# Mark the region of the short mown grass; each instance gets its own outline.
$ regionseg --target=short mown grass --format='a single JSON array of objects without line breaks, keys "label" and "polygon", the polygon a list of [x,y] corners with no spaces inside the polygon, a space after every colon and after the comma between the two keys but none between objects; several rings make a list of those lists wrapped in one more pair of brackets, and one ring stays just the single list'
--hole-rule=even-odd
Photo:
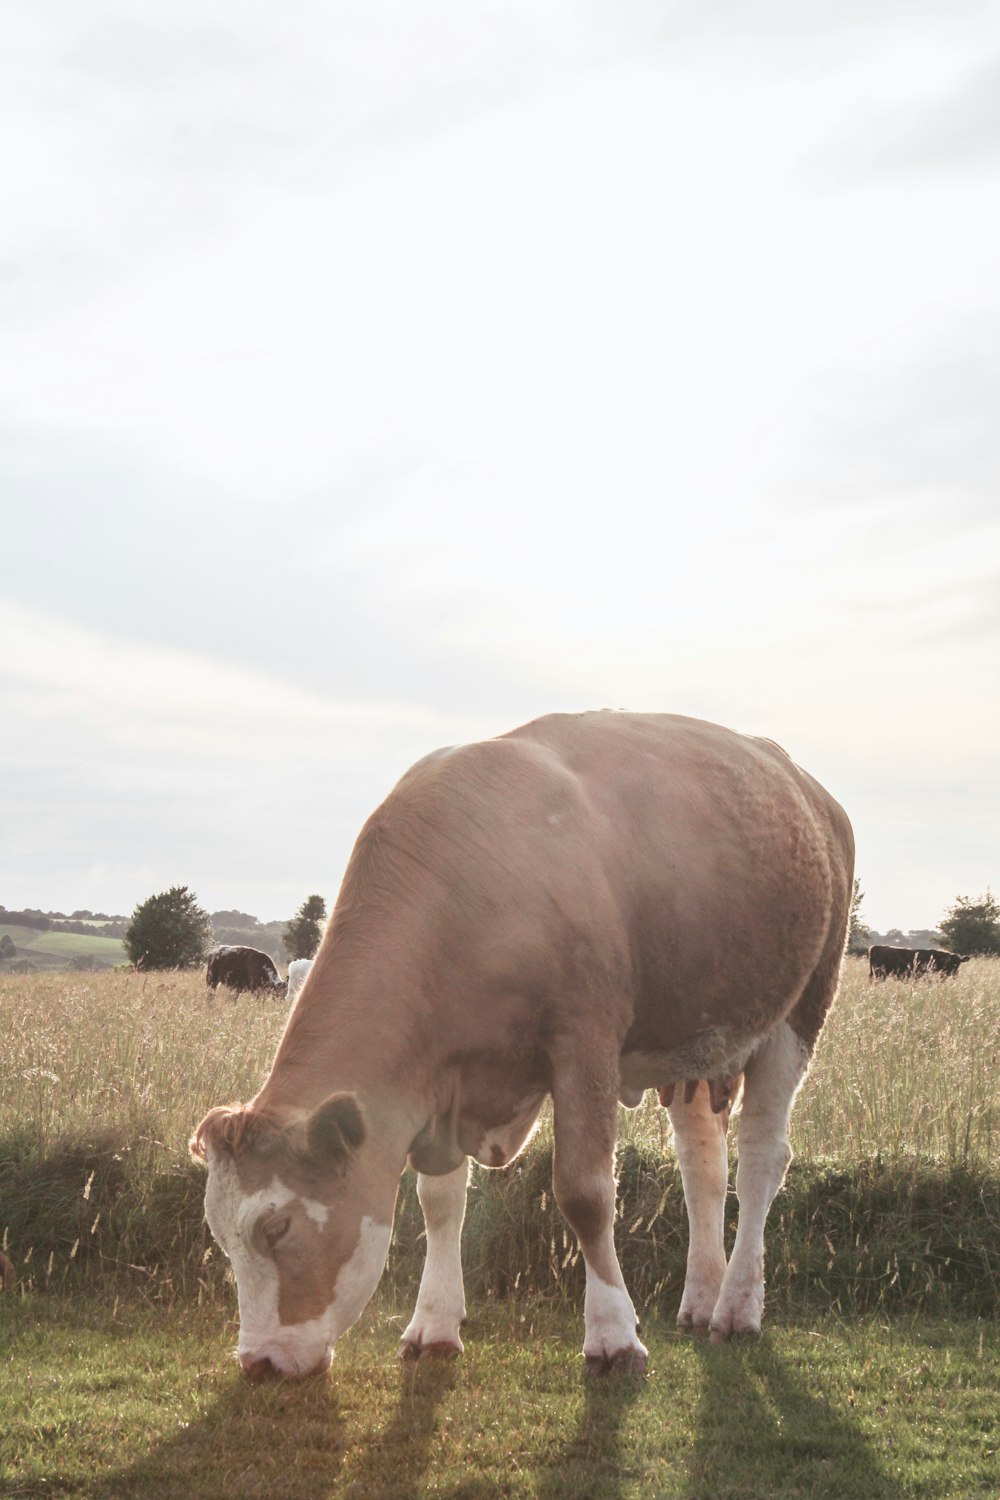
[{"label": "short mown grass", "polygon": [[465,1500],[536,1497],[542,1500],[622,1500],[636,1496],[702,1500],[986,1500],[997,1495],[997,1400],[1000,1354],[995,1327],[946,1321],[820,1319],[807,1326],[777,1318],[760,1342],[719,1347],[676,1336],[661,1318],[643,1329],[652,1354],[649,1378],[587,1379],[580,1370],[578,1317],[531,1299],[476,1308],[461,1360],[402,1365],[394,1356],[403,1319],[381,1296],[339,1346],[330,1376],[300,1385],[254,1386],[242,1379],[232,1357],[235,1323],[220,1304],[207,1309],[32,1296],[15,1304],[0,1354],[4,1414],[0,1430],[0,1495],[75,1494],[97,1500],[193,1500],[197,1497],[387,1500],[440,1495]]}]

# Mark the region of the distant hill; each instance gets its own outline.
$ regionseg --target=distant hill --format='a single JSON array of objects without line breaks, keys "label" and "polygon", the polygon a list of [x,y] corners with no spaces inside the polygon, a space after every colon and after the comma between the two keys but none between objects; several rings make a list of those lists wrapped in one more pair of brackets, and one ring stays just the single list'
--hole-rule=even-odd
[{"label": "distant hill", "polygon": [[8,910],[0,904],[0,924],[5,922],[43,932],[50,931],[72,932],[84,936],[97,936],[121,938],[129,919],[123,916],[114,916],[86,911],[76,911],[69,917],[60,912],[43,912],[37,909]]},{"label": "distant hill", "polygon": [[931,948],[943,946],[943,940],[940,933],[932,930],[911,930],[905,933],[898,929],[891,929],[883,934],[869,929],[867,941],[869,946],[873,944],[914,948]]},{"label": "distant hill", "polygon": [[214,941],[219,944],[228,944],[254,947],[269,954],[278,965],[287,965],[288,957],[282,936],[289,919],[263,923],[249,914],[233,910],[210,913]]},{"label": "distant hill", "polygon": [[115,938],[60,931],[45,931],[8,921],[0,916],[0,972],[29,972],[33,970],[106,969],[128,961],[122,943]]},{"label": "distant hill", "polygon": [[[51,970],[109,968],[128,961],[121,939],[130,918],[81,909],[67,914],[30,909],[11,912],[0,904],[0,973]],[[281,966],[287,965],[288,958],[282,937],[288,918],[264,923],[254,916],[234,909],[211,913],[213,943],[251,946],[268,953]]]}]

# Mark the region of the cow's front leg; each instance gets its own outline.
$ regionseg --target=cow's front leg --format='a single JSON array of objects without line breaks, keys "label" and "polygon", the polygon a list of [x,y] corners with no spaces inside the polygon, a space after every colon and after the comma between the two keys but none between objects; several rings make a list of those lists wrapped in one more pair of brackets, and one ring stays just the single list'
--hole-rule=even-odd
[{"label": "cow's front leg", "polygon": [[431,1354],[454,1354],[464,1352],[459,1330],[466,1314],[461,1256],[461,1233],[464,1218],[470,1161],[466,1157],[456,1170],[441,1176],[418,1174],[417,1193],[425,1221],[427,1245],[425,1261],[413,1316],[402,1336],[403,1358],[417,1358]]},{"label": "cow's front leg", "polygon": [[689,1242],[685,1283],[677,1323],[687,1328],[709,1328],[726,1270],[724,1243],[724,1212],[728,1181],[728,1157],[726,1131],[728,1109],[717,1114],[712,1111],[708,1085],[700,1082],[690,1099],[684,1086],[678,1087],[668,1108],[674,1136],[675,1151],[681,1171],[689,1228]]},{"label": "cow's front leg", "polygon": [[624,1282],[615,1250],[613,1232],[616,1193],[614,1160],[617,1120],[617,1072],[605,1090],[590,1071],[561,1078],[554,1090],[554,1191],[558,1205],[579,1240],[586,1268],[584,1355],[588,1370],[599,1374],[610,1371],[646,1372],[647,1351],[639,1339],[636,1312]]},{"label": "cow's front leg", "polygon": [[710,1326],[712,1341],[722,1341],[737,1333],[760,1334],[764,1302],[764,1226],[773,1199],[780,1187],[792,1156],[788,1138],[788,1121],[795,1094],[808,1066],[809,1049],[786,1022],[781,1022],[746,1065],[738,1138],[738,1163],[736,1182],[739,1212],[737,1235]]}]

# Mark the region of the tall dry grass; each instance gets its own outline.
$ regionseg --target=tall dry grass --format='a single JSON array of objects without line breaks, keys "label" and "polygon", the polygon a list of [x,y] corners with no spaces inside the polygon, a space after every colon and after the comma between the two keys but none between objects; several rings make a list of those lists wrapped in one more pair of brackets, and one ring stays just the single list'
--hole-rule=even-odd
[{"label": "tall dry grass", "polygon": [[181,1157],[191,1128],[212,1104],[253,1096],[262,1081],[287,1015],[284,1004],[253,996],[231,997],[227,990],[208,991],[202,970],[141,974],[121,969],[109,973],[0,976],[0,1004],[6,1025],[0,1061],[0,1134],[29,1128],[40,1145],[85,1132],[119,1131],[134,1149],[140,1147]]},{"label": "tall dry grass", "polygon": [[[813,1062],[793,1109],[791,1136],[796,1157],[850,1162],[869,1157],[891,1165],[915,1157],[983,1169],[995,1168],[1000,1156],[1000,1096],[995,1083],[1000,1067],[1000,959],[980,958],[963,965],[955,979],[928,978],[869,981],[867,959],[847,958],[844,966],[839,994],[820,1039]],[[632,1115],[623,1111],[622,1139],[670,1142],[666,1119],[653,1094],[647,1094],[640,1109]]]},{"label": "tall dry grass", "polygon": [[[28,1282],[42,1287],[84,1270],[144,1277],[170,1295],[215,1293],[224,1273],[201,1222],[202,1173],[186,1157],[189,1132],[210,1105],[252,1097],[265,1076],[285,1021],[285,1007],[268,998],[207,993],[201,973],[0,976],[0,1242],[12,1252]],[[896,1285],[928,1297],[965,1270],[982,1306],[997,1292],[997,1172],[1000,1114],[994,1083],[1000,1061],[1000,959],[967,963],[955,980],[887,981],[871,986],[863,960],[847,960],[842,989],[793,1115],[793,1142],[798,1161],[771,1218],[783,1238],[770,1275],[790,1288],[835,1281],[834,1260],[858,1306]],[[465,1242],[473,1283],[493,1292],[558,1283],[576,1289],[580,1263],[548,1191],[551,1133],[545,1123],[534,1146],[510,1172],[478,1175],[471,1198]],[[621,1111],[622,1256],[630,1281],[642,1295],[673,1295],[683,1267],[684,1217],[679,1181],[670,1163],[668,1118],[650,1093],[638,1111]],[[396,1247],[390,1264],[404,1281],[419,1267],[421,1222],[409,1183],[401,1196]]]}]

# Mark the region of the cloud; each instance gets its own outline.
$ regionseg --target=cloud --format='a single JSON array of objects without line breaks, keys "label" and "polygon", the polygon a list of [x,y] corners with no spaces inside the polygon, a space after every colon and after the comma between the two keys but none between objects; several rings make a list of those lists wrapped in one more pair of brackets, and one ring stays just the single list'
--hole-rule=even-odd
[{"label": "cloud", "polygon": [[[312,889],[332,897],[361,824],[411,762],[439,745],[480,738],[512,726],[459,712],[443,715],[419,706],[391,702],[344,702],[307,692],[258,673],[231,668],[209,656],[158,647],[82,628],[50,615],[6,602],[0,611],[0,628],[8,646],[0,666],[0,715],[6,728],[0,757],[8,799],[0,877],[7,906],[68,899],[75,889],[93,892],[97,907],[128,911],[142,895],[178,882],[191,883],[205,902],[215,909],[236,901],[260,913],[289,913]],[[59,887],[67,897],[39,895]]]},{"label": "cloud", "polygon": [[[956,75],[944,82],[937,70],[922,88],[918,84],[904,97],[884,100],[880,108],[869,102],[864,122],[819,148],[803,165],[838,183],[861,180],[868,175],[948,173],[993,173],[1000,162],[1000,55],[995,51],[985,62],[981,55],[965,61],[955,69]],[[998,37],[988,35],[986,44],[996,48]]]},{"label": "cloud", "polygon": [[[992,402],[999,328],[995,197],[986,191],[998,28],[989,7],[749,0],[747,5],[578,4],[297,2],[291,11],[191,0],[152,10],[14,3],[0,101],[11,223],[3,365],[5,580],[21,661],[1,675],[10,783],[25,795],[12,871],[117,868],[126,886],[187,876],[276,887],[337,863],[362,819],[408,762],[436,744],[498,732],[549,709],[616,706],[675,708],[775,736],[836,787],[844,779],[885,847],[893,830],[876,805],[894,774],[893,819],[940,781],[953,790],[997,743],[988,681],[997,450]],[[969,803],[956,796],[938,815],[969,827]],[[68,891],[75,905],[113,900]]]},{"label": "cloud", "polygon": [[0,627],[9,646],[0,670],[4,696],[22,723],[47,724],[76,725],[80,737],[130,755],[158,752],[167,744],[173,757],[209,759],[220,765],[259,761],[264,747],[269,761],[367,755],[393,741],[432,744],[473,727],[463,715],[448,716],[405,704],[335,701],[202,656],[83,630],[33,610],[7,602],[1,606]]}]

